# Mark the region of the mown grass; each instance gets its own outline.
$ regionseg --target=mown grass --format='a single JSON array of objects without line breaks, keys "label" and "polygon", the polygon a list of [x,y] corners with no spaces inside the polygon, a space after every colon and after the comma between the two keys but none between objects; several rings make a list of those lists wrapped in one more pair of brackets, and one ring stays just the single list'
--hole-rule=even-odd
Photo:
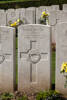
[{"label": "mown grass", "polygon": [[55,64],[56,58],[55,60],[56,56],[55,58],[56,54],[55,51],[52,51],[52,65],[51,63],[52,69],[52,84],[55,84]]},{"label": "mown grass", "polygon": [[16,84],[18,84],[18,38],[16,36]]}]

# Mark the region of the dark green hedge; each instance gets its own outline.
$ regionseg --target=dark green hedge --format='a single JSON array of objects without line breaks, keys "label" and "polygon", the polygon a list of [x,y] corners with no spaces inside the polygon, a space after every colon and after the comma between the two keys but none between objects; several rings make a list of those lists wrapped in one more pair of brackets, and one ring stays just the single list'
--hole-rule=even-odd
[{"label": "dark green hedge", "polygon": [[[8,2],[4,3],[6,2],[0,3],[0,8],[2,9],[15,8],[19,8],[23,7],[21,8],[26,7],[24,8],[29,7],[35,6],[36,7],[44,5],[48,6],[51,5],[60,5],[61,6],[63,4],[67,3],[67,0],[32,0],[34,1],[30,0],[32,1],[27,1],[25,0],[25,2],[18,2],[19,0],[16,2],[17,1],[12,2]],[[3,1],[10,1],[8,0],[0,0],[0,2]],[[14,0],[12,0],[12,1],[13,1]]]},{"label": "dark green hedge", "polygon": [[0,8],[2,9],[15,8],[21,8],[25,7],[23,8],[29,7],[36,6],[34,7],[40,6],[40,2],[38,1],[30,1],[26,2],[13,2],[9,3],[11,2],[7,3],[0,3]]},{"label": "dark green hedge", "polygon": [[63,4],[67,4],[67,0],[41,0],[41,4],[44,5],[56,5]]}]

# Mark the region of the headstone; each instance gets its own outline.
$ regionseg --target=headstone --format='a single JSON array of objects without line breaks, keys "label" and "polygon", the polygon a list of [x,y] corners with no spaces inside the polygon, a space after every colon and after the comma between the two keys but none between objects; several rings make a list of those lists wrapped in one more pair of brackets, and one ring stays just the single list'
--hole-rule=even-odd
[{"label": "headstone", "polygon": [[22,22],[23,20],[24,25],[26,23],[25,12],[25,8],[20,8],[15,10],[17,11],[15,12],[19,12],[19,17]]},{"label": "headstone", "polygon": [[6,24],[6,12],[4,10],[0,10],[0,26],[5,26]]},{"label": "headstone", "polygon": [[55,28],[57,26],[51,26],[51,38],[52,42],[51,40],[52,44],[56,44],[56,39]]},{"label": "headstone", "polygon": [[63,10],[66,10],[67,12],[67,4],[63,4]]},{"label": "headstone", "polygon": [[25,12],[25,16],[26,24],[35,24],[35,15],[36,17],[35,12],[35,7],[28,7],[30,8],[26,8]]},{"label": "headstone", "polygon": [[67,22],[67,11],[57,11],[57,23],[63,22]]},{"label": "headstone", "polygon": [[[59,5],[53,5],[51,6],[41,6],[37,8],[36,9],[36,23],[39,24],[39,20],[43,11],[45,11],[51,15],[54,20],[56,18],[55,14],[57,10],[58,11],[59,9]],[[53,21],[55,20],[51,21],[54,23]],[[54,16],[54,17],[53,18],[53,16]]]},{"label": "headstone", "polygon": [[15,63],[16,65],[15,60],[16,62],[15,57],[16,57],[15,52],[16,52],[15,49],[15,30],[12,28],[5,26],[0,26],[0,91],[7,92],[13,92],[16,84],[15,83],[16,78],[15,75],[16,75],[15,70],[16,72],[15,68],[15,66],[16,68]]},{"label": "headstone", "polygon": [[51,26],[55,26],[57,22],[57,12],[55,11],[50,11],[49,16],[49,23]]},{"label": "headstone", "polygon": [[50,11],[49,18],[49,26],[50,24],[52,29],[51,32],[52,36],[51,34],[52,37],[52,43],[55,44],[56,42],[56,38],[55,31],[55,27],[57,23],[57,12],[55,11]]},{"label": "headstone", "polygon": [[47,6],[42,6],[37,8],[36,9],[36,24],[40,24],[40,18],[42,14],[43,11],[49,12],[49,9],[51,9],[49,5],[47,10]]},{"label": "headstone", "polygon": [[62,63],[65,62],[67,62],[67,23],[59,23],[58,25],[57,23],[56,30],[56,86],[55,86],[57,91],[58,91],[62,94],[66,95],[67,97],[67,88],[64,87],[65,82],[66,80],[63,74],[60,73]]},{"label": "headstone", "polygon": [[14,23],[18,18],[19,20],[19,12],[16,11],[18,10],[13,9],[9,9],[6,11],[7,15],[7,25],[11,24],[9,23]]},{"label": "headstone", "polygon": [[32,25],[28,24],[30,25],[23,25],[19,26],[18,31],[18,91],[24,91],[29,92],[33,91],[46,90],[50,89],[51,83],[51,74],[49,73],[51,73],[50,69],[51,71],[50,57],[51,59],[50,54],[51,53],[50,50],[50,26],[46,25],[41,25],[33,24],[35,25],[31,24]]},{"label": "headstone", "polygon": [[59,10],[59,5],[53,5],[51,6],[52,12],[54,10],[55,11]]}]

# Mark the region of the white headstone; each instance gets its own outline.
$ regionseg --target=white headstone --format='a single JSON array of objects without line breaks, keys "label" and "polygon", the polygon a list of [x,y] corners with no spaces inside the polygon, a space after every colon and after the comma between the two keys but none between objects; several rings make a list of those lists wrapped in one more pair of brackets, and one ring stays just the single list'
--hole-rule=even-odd
[{"label": "white headstone", "polygon": [[55,11],[50,11],[49,16],[49,23],[51,26],[55,26],[57,22],[57,12]]},{"label": "white headstone", "polygon": [[55,31],[55,27],[57,23],[57,12],[55,11],[50,11],[49,18],[49,25],[51,25],[52,29],[51,31],[52,35],[51,34],[52,38],[52,43],[55,44],[56,42],[56,38]]},{"label": "white headstone", "polygon": [[19,17],[22,22],[23,20],[24,25],[26,23],[25,14],[25,8],[20,8],[15,10],[17,11],[15,12],[19,12]]},{"label": "white headstone", "polygon": [[43,90],[47,90],[50,89],[51,83],[51,71],[49,70],[51,70],[50,66],[51,68],[50,59],[51,61],[50,52],[50,26],[46,25],[40,25],[36,24],[32,25],[33,24],[29,25],[23,25],[19,26],[18,31],[18,90],[20,91],[24,91],[28,92],[32,90],[31,89],[35,91]]},{"label": "white headstone", "polygon": [[66,10],[67,12],[67,4],[63,4],[63,10]]},{"label": "white headstone", "polygon": [[53,5],[52,4],[51,9],[56,11],[59,10],[59,5]]},{"label": "white headstone", "polygon": [[7,24],[8,26],[10,22],[14,23],[18,18],[19,20],[19,12],[16,11],[18,10],[13,9],[9,9],[6,11],[7,15]]},{"label": "white headstone", "polygon": [[25,12],[25,16],[26,24],[35,24],[35,18],[36,14],[35,16],[36,11],[35,13],[35,7],[28,7],[30,8],[26,8]]},{"label": "white headstone", "polygon": [[15,49],[15,29],[5,26],[0,26],[0,91],[9,92],[7,91],[11,92],[14,91],[16,77],[14,76],[16,75],[15,70],[16,72],[15,68],[15,66],[16,68],[15,63],[16,65],[15,60],[16,62],[15,57],[16,57],[15,52],[16,52]]},{"label": "white headstone", "polygon": [[67,22],[67,11],[57,11],[57,23],[63,22]]},{"label": "white headstone", "polygon": [[42,14],[43,11],[49,12],[49,10],[50,6],[49,5],[47,10],[47,6],[42,6],[37,8],[36,9],[36,24],[40,24],[40,18]]},{"label": "white headstone", "polygon": [[[52,17],[51,19],[53,18],[53,21],[51,20],[53,24],[55,21],[54,20],[57,17],[55,16],[56,11],[58,11],[59,10],[59,5],[52,5],[52,6],[40,6],[40,7],[36,8],[36,22],[38,24],[39,23],[39,20],[43,11],[46,11],[46,13],[49,13],[49,15],[51,15]],[[54,21],[54,22],[53,21]]]},{"label": "white headstone", "polygon": [[67,96],[67,88],[64,88],[64,85],[66,80],[63,74],[60,73],[61,68],[61,64],[62,66],[63,62],[67,62],[67,23],[59,23],[58,25],[57,23],[56,30],[56,86],[55,86],[57,91],[58,91],[63,94]]},{"label": "white headstone", "polygon": [[52,39],[51,37],[52,42],[51,40],[52,44],[56,44],[56,39],[55,28],[57,26],[51,26],[51,33]]},{"label": "white headstone", "polygon": [[6,24],[6,12],[4,10],[0,10],[0,26],[5,26]]}]

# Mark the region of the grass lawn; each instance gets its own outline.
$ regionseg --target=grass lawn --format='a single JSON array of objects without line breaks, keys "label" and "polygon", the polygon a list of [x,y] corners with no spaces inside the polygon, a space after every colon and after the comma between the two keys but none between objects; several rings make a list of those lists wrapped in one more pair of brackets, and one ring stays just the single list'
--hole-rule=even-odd
[{"label": "grass lawn", "polygon": [[56,62],[55,57],[56,59],[55,55],[55,51],[52,51],[52,65],[51,63],[52,69],[52,84],[55,84],[55,60]]},{"label": "grass lawn", "polygon": [[16,84],[18,84],[18,38],[16,38]]}]

